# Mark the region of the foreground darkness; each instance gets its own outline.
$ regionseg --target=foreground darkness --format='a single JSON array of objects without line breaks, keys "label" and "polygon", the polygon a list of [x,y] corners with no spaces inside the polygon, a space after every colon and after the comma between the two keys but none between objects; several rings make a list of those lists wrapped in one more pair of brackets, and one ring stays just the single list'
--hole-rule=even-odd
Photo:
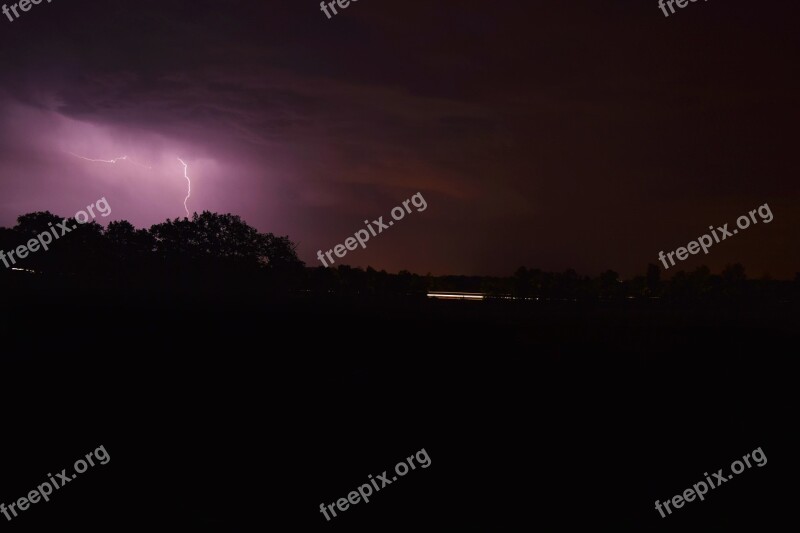
[{"label": "foreground darkness", "polygon": [[[104,289],[59,283],[46,286],[16,278],[4,281],[0,325],[3,342],[2,435],[10,460],[4,468],[0,502],[11,503],[102,444],[112,459],[107,465],[94,467],[7,525],[25,531],[66,524],[236,530],[247,526],[288,524],[290,530],[390,531],[429,526],[444,530],[507,530],[528,525],[554,531],[611,526],[623,531],[770,529],[793,504],[792,477],[796,471],[795,376],[791,370],[799,332],[797,303],[670,304],[655,300],[607,302],[445,302],[416,297],[359,298],[310,293],[284,296],[222,286],[144,290]],[[654,509],[654,499],[665,501],[760,446],[769,461],[762,469],[754,467],[663,519]],[[415,470],[327,523],[319,511],[320,503],[334,503],[364,483],[425,447],[432,466]]]}]

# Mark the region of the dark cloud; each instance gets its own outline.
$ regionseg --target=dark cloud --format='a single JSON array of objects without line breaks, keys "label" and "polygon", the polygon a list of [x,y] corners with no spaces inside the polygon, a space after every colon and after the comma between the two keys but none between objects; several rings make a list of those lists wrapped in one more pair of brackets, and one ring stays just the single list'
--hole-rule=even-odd
[{"label": "dark cloud", "polygon": [[[690,269],[704,261],[716,269],[729,261],[743,261],[755,275],[765,271],[785,277],[798,270],[797,189],[792,155],[795,141],[798,41],[792,24],[798,8],[792,3],[706,2],[664,19],[654,2],[383,2],[363,0],[328,21],[315,1],[56,1],[35,7],[16,22],[0,21],[0,141],[0,223],[7,224],[23,210],[52,208],[64,213],[106,195],[117,215],[142,226],[183,214],[184,181],[176,157],[187,159],[195,183],[190,208],[235,212],[263,230],[286,233],[301,243],[301,256],[312,265],[317,248],[331,248],[362,226],[364,219],[382,215],[419,190],[430,206],[347,259],[357,265],[425,272],[508,273],[523,263],[550,269],[573,267],[590,274],[611,267],[628,276],[656,259],[656,252],[686,244],[710,224],[720,224],[769,201],[776,221],[686,264]],[[149,174],[136,166],[88,164],[67,154],[68,150],[102,159],[127,154],[154,166]]]}]

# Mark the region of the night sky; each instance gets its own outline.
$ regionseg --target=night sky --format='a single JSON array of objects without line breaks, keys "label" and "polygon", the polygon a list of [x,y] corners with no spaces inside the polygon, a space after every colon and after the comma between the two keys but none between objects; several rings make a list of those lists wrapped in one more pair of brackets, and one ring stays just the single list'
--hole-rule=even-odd
[{"label": "night sky", "polygon": [[[655,1],[404,1],[358,0],[329,20],[314,0],[105,0],[55,0],[37,5],[13,22],[0,18],[0,226],[11,226],[21,213],[46,209],[67,217],[104,196],[114,210],[110,219],[126,219],[141,227],[184,215],[186,184],[178,157],[187,162],[192,183],[191,211],[233,212],[260,230],[291,237],[307,265],[317,266],[316,251],[329,249],[419,191],[428,204],[344,259],[353,266],[442,274],[511,274],[520,265],[558,271],[570,268],[591,276],[611,267],[626,278],[643,272],[661,250],[671,251],[767,202],[775,216],[771,224],[758,224],[680,265],[689,271],[704,263],[716,271],[733,262],[743,262],[750,277],[792,278],[800,268],[797,152],[800,84],[796,1],[756,2],[711,0],[693,3],[666,19]],[[116,164],[90,163],[68,153],[99,159],[130,157]]]}]

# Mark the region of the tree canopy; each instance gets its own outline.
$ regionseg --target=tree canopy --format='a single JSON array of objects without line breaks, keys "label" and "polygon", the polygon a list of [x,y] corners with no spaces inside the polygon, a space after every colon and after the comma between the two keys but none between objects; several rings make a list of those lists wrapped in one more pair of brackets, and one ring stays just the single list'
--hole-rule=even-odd
[{"label": "tree canopy", "polygon": [[15,262],[15,267],[45,274],[94,275],[129,275],[135,273],[140,276],[179,272],[188,275],[240,275],[264,273],[278,273],[285,274],[302,270],[303,266],[296,253],[296,245],[288,238],[260,232],[235,215],[213,213],[206,211],[191,218],[169,220],[146,229],[138,229],[126,221],[113,221],[105,228],[94,222],[79,224],[75,219],[67,219],[66,228],[73,228],[61,237],[62,230],[54,230],[64,219],[49,212],[36,212],[20,216],[13,228],[0,228],[0,250],[12,251],[45,233],[53,232],[60,236],[49,243],[47,252],[41,249]]}]

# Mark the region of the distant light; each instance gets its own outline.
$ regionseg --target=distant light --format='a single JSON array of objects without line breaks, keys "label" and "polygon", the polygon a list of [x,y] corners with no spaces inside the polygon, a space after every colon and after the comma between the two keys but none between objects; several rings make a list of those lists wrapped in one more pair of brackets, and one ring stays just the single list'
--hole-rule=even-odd
[{"label": "distant light", "polygon": [[35,274],[36,272],[36,271],[28,269],[20,268],[13,268],[12,266],[11,270],[16,271],[21,271]]},{"label": "distant light", "polygon": [[448,299],[460,299],[479,300],[483,300],[486,296],[482,293],[456,293],[434,292],[428,292],[427,295],[429,298]]}]

